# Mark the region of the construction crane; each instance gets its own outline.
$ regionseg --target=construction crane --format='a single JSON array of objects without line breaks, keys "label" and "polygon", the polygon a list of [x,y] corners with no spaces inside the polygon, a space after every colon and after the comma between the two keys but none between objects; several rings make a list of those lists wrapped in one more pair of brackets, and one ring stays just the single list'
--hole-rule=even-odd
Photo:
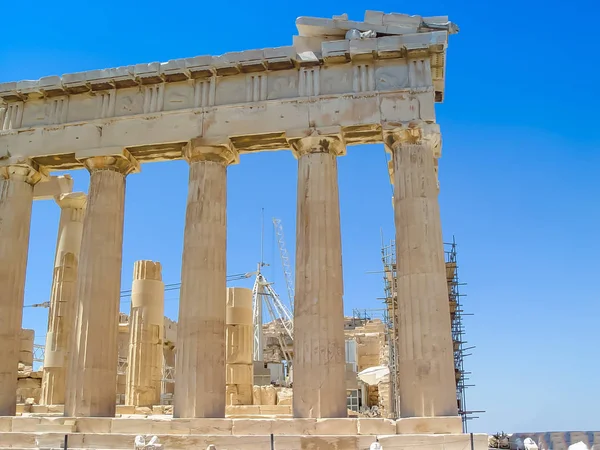
[{"label": "construction crane", "polygon": [[292,270],[291,268],[289,255],[285,244],[282,220],[274,217],[272,220],[277,239],[282,265],[284,275],[286,284],[290,309],[293,313],[294,299],[294,284]]},{"label": "construction crane", "polygon": [[45,302],[36,304],[26,305],[22,306],[25,308],[31,307],[32,308],[39,308],[37,307],[45,308],[49,308],[50,306],[50,302],[48,301]]},{"label": "construction crane", "polygon": [[274,322],[276,327],[281,327],[281,333],[277,333],[277,338],[283,354],[286,361],[291,361],[291,356],[287,350],[284,340],[286,336],[293,342],[293,324],[292,315],[289,310],[281,300],[271,284],[264,276],[261,271],[261,267],[267,266],[265,263],[259,263],[257,268],[255,281],[253,288],[253,322],[254,334],[253,345],[253,360],[262,362],[264,345],[263,338],[263,306],[266,306],[271,322]]}]

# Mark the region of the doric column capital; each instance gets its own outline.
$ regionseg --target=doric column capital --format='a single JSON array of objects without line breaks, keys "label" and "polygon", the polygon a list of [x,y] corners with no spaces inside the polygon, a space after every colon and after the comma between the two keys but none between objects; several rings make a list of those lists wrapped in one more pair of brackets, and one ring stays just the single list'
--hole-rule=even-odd
[{"label": "doric column capital", "polygon": [[87,204],[87,195],[82,192],[73,192],[59,195],[55,197],[55,200],[61,209],[84,209]]},{"label": "doric column capital", "polygon": [[298,158],[306,154],[315,153],[331,153],[338,157],[346,154],[346,147],[341,135],[340,127],[335,127],[335,129],[315,129],[303,131],[296,133],[287,133],[289,143],[295,157]]},{"label": "doric column capital", "polygon": [[239,163],[239,154],[234,148],[228,138],[194,138],[184,147],[183,156],[189,163],[201,161],[208,161],[220,163],[226,166]]},{"label": "doric column capital", "polygon": [[105,170],[117,172],[126,175],[133,173],[137,173],[141,171],[140,164],[126,149],[120,148],[104,148],[102,149],[94,149],[81,154],[75,154],[76,158],[87,168],[90,173],[101,170]]},{"label": "doric column capital", "polygon": [[396,127],[386,126],[383,131],[384,135],[384,143],[387,151],[391,153],[394,147],[398,145],[417,145],[428,144],[432,150],[434,158],[441,158],[441,135],[438,124],[429,124],[425,123],[416,125],[411,123],[406,126]]},{"label": "doric column capital", "polygon": [[34,161],[28,158],[11,157],[6,159],[0,160],[0,179],[22,181],[34,186],[39,182],[47,178],[48,176],[47,172],[44,168],[40,166]]}]

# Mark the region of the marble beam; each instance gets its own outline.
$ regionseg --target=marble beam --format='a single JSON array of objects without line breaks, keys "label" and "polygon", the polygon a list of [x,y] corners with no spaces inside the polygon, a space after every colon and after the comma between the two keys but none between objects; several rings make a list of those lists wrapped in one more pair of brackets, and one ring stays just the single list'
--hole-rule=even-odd
[{"label": "marble beam", "polygon": [[131,296],[131,310],[129,318],[130,337],[126,386],[126,405],[151,407],[160,403],[163,355],[164,312],[164,286],[161,273],[161,263],[141,260],[135,262]]},{"label": "marble beam", "polygon": [[5,160],[0,167],[0,287],[0,367],[0,416],[14,416],[16,412],[17,373],[19,358],[25,282],[29,243],[31,213],[34,187],[43,176],[36,164],[30,161],[17,161]]},{"label": "marble beam", "polygon": [[186,158],[190,165],[181,277],[181,287],[177,343],[176,373],[177,383],[175,393],[174,418],[216,418],[225,416],[226,385],[225,366],[226,273],[226,200],[227,166],[237,160],[237,156],[227,144],[210,145],[195,139],[190,142],[185,150]]},{"label": "marble beam", "polygon": [[398,368],[400,407],[400,414],[403,418],[414,417],[457,416],[457,405],[450,317],[438,194],[435,159],[439,158],[441,143],[438,125],[432,124],[414,128],[405,128],[388,131],[385,139],[386,147],[392,154],[394,169],[394,207],[396,231],[397,273]]},{"label": "marble beam", "polygon": [[42,382],[41,405],[54,405],[65,404],[66,373],[68,360],[69,343],[72,335],[73,322],[75,318],[77,277],[79,257],[83,228],[83,221],[87,199],[84,193],[79,192],[59,195],[56,200],[61,210],[55,258],[54,271],[51,295]]},{"label": "marble beam", "polygon": [[296,140],[291,143],[298,161],[296,262],[296,284],[294,314],[294,348],[293,413],[295,418],[338,418],[347,416],[345,377],[345,350],[341,240],[337,164],[337,156],[345,152],[345,145],[338,137],[324,136],[310,136]]},{"label": "marble beam", "polygon": [[65,194],[72,193],[74,181],[69,174],[63,176],[51,176],[42,182],[38,183],[34,186],[33,195],[33,200],[44,200],[53,199]]},{"label": "marble beam", "polygon": [[78,303],[74,330],[75,338],[71,340],[71,345],[67,383],[67,395],[64,414],[73,417],[112,417],[115,413],[118,346],[117,342],[121,276],[125,189],[125,175],[140,169],[137,161],[124,151],[121,155],[91,156],[83,160],[90,173],[90,184],[86,214],[84,219],[77,287]]},{"label": "marble beam", "polygon": [[252,290],[247,288],[227,288],[226,333],[226,377],[227,405],[252,405],[253,376],[253,325],[252,302]]}]

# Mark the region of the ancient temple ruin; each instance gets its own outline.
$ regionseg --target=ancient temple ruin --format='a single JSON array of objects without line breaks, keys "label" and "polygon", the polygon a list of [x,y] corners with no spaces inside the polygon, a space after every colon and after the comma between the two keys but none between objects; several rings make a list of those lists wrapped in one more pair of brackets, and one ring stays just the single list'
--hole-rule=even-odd
[{"label": "ancient temple ruin", "polygon": [[[438,446],[462,450],[469,442],[458,416],[447,288],[438,198],[437,161],[441,154],[441,138],[433,106],[444,99],[445,59],[449,35],[459,31],[446,17],[423,17],[367,11],[362,22],[349,20],[345,14],[331,19],[303,17],[296,20],[298,31],[291,46],[237,52],[85,72],[0,84],[0,281],[2,288],[0,315],[0,416],[16,416],[17,369],[32,200],[55,198],[61,210],[42,397],[45,404],[64,404],[64,418],[0,418],[0,427],[16,440],[29,438],[27,433],[43,431],[49,440],[70,433],[74,449],[102,441],[103,448],[128,448],[137,434],[167,435],[168,447],[191,445],[177,435],[193,435],[195,446],[217,445],[263,448],[273,433],[286,448],[365,448],[380,434],[382,444]],[[289,149],[298,160],[297,229],[296,239],[292,419],[226,418],[228,401],[245,402],[254,397],[248,336],[248,302],[244,291],[226,291],[227,170],[242,154]],[[189,186],[185,224],[175,368],[177,376],[171,417],[115,418],[119,352],[119,304],[126,177],[143,175],[143,164],[183,159],[189,163]],[[341,239],[336,160],[352,145],[381,142],[392,156],[389,171],[394,188],[398,306],[398,419],[347,417],[346,372]],[[142,260],[134,266],[125,401],[149,407],[160,401],[158,373],[164,336],[160,263]],[[91,172],[88,194],[72,193],[68,177],[51,177],[52,171],[83,169]],[[487,446],[486,436],[474,436],[474,447]]]}]

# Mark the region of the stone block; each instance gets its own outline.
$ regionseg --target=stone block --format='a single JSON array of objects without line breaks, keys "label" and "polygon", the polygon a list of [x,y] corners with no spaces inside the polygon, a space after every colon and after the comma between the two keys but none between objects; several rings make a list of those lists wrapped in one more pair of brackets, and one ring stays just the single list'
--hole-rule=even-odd
[{"label": "stone block", "polygon": [[396,422],[392,420],[388,419],[378,418],[358,418],[358,435],[391,435],[396,434]]},{"label": "stone block", "polygon": [[[261,435],[295,435],[316,434],[316,419],[263,419],[257,418],[255,419],[233,419],[233,435],[240,436],[248,435],[252,436]],[[327,428],[324,424],[322,427]]]},{"label": "stone block", "polygon": [[137,435],[142,434],[151,434],[152,423],[151,421],[143,418],[139,419],[113,418],[111,422],[111,433],[129,433]]},{"label": "stone block", "polygon": [[40,417],[40,422],[36,427],[36,432],[43,433],[57,433],[68,434],[72,433],[76,431],[76,425],[75,427],[76,420],[75,418],[61,417]]},{"label": "stone block", "polygon": [[152,414],[152,410],[148,407],[135,407],[134,414],[145,415],[150,415]]},{"label": "stone block", "polygon": [[[270,436],[210,436],[206,438],[207,445],[214,444],[219,449],[253,450],[270,448]],[[181,446],[180,449],[190,448]]]},{"label": "stone block", "polygon": [[288,388],[280,388],[277,392],[277,404],[280,405],[292,405],[293,398],[293,394],[292,389]]},{"label": "stone block", "polygon": [[17,384],[17,389],[19,390],[23,390],[36,389],[41,387],[41,383],[39,379],[29,377],[25,378],[19,378]]},{"label": "stone block", "polygon": [[396,421],[396,434],[462,434],[462,422],[460,416],[451,416],[449,417],[425,417],[403,418]]},{"label": "stone block", "polygon": [[252,391],[252,404],[255,405],[260,405],[261,403],[261,386],[258,386],[254,385]]},{"label": "stone block", "polygon": [[189,434],[214,435],[232,435],[232,420],[223,418],[195,418],[193,419],[172,419],[171,424],[171,429],[174,431],[178,431],[187,430]]},{"label": "stone block", "polygon": [[[387,436],[378,436],[378,441],[385,450],[405,450],[413,448],[420,448],[430,450],[445,450],[445,445],[444,436],[440,435],[405,435],[401,436],[395,435],[389,435]],[[375,440],[373,436],[360,436],[359,445],[361,446],[366,444],[365,448],[369,448],[369,440],[371,443]],[[464,441],[462,445],[464,448]]]},{"label": "stone block", "polygon": [[64,412],[64,405],[32,405],[31,408],[31,412],[34,413],[54,413],[63,414]]},{"label": "stone block", "polygon": [[257,435],[270,435],[273,431],[273,424],[274,420],[270,419],[233,419],[233,423],[232,434],[234,435],[241,436],[248,435],[252,436]]},{"label": "stone block", "polygon": [[135,406],[131,405],[116,405],[116,414],[122,414],[120,415],[127,414],[135,414]]},{"label": "stone block", "polygon": [[[279,443],[281,446],[286,445],[286,449],[299,449],[330,450],[358,450],[358,436],[299,436],[294,439],[276,439],[276,443]],[[295,439],[299,439],[299,446],[295,447]],[[387,446],[383,448],[387,450]],[[369,448],[368,446],[364,448]]]},{"label": "stone block", "polygon": [[112,421],[115,419],[109,418],[77,418],[75,426],[77,433],[93,434],[94,433],[110,433],[111,429]]},{"label": "stone block", "polygon": [[4,433],[11,432],[12,430],[12,424],[13,418],[11,417],[0,417],[0,433]]},{"label": "stone block", "polygon": [[165,409],[163,405],[155,405],[153,406],[152,407],[152,415],[161,415],[165,414]]},{"label": "stone block", "polygon": [[227,405],[252,405],[253,386],[250,384],[238,384],[236,385],[226,385],[226,391]]},{"label": "stone block", "polygon": [[316,425],[314,434],[319,435],[354,435],[358,434],[357,420],[348,418],[324,418],[316,420]]},{"label": "stone block", "polygon": [[117,414],[135,414],[135,406],[131,405],[117,405],[116,415]]},{"label": "stone block", "polygon": [[172,450],[185,449],[206,449],[209,444],[214,443],[218,446],[219,438],[197,435],[189,436],[191,435],[177,435],[172,434],[168,435],[159,435],[160,442],[163,446],[164,449]]},{"label": "stone block", "polygon": [[292,414],[292,407],[288,405],[259,405],[260,415],[283,415]]},{"label": "stone block", "polygon": [[253,376],[253,365],[241,364],[227,364],[226,369],[226,384],[248,384],[252,382]]},{"label": "stone block", "polygon": [[274,386],[268,385],[270,386],[261,386],[261,405],[276,405],[277,401],[277,394],[276,390]]},{"label": "stone block", "polygon": [[311,435],[316,433],[316,425],[317,419],[303,418],[291,418],[289,419],[278,419],[274,421],[273,429],[273,433],[277,435]]},{"label": "stone block", "polygon": [[257,405],[231,405],[226,407],[226,414],[234,416],[241,415],[260,415],[260,407],[257,403]]},{"label": "stone block", "polygon": [[12,432],[21,432],[19,433],[28,432],[35,432],[38,426],[41,422],[41,418],[25,417],[15,417],[12,421]]},{"label": "stone block", "polygon": [[147,419],[151,421],[151,433],[149,434],[156,435],[170,434],[183,435],[190,435],[190,427],[186,426],[176,427],[173,426],[172,419],[168,418],[154,419]]},{"label": "stone block", "polygon": [[33,448],[37,448],[35,440],[35,435],[30,433],[14,432],[9,432],[7,433],[0,433],[0,448],[13,448],[20,449]]},{"label": "stone block", "polygon": [[[36,443],[36,447],[41,449],[46,448],[50,449],[55,448],[63,448],[64,442],[65,433],[55,432],[44,432],[44,434],[37,434],[35,437]],[[74,442],[69,438],[69,447],[74,447]]]},{"label": "stone block", "polygon": [[135,438],[135,434],[118,434],[113,433],[109,434],[88,434],[76,435],[81,438],[85,446],[84,448],[95,449],[126,449],[133,448],[133,443]]}]

